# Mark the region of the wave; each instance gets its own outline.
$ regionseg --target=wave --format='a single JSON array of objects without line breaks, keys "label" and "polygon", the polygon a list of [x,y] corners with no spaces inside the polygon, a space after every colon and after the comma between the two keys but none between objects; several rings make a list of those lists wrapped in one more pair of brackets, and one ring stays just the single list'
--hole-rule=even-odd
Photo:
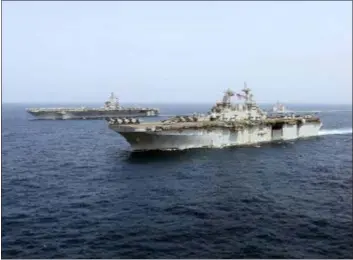
[{"label": "wave", "polygon": [[352,110],[297,110],[293,111],[289,111],[289,112],[300,113],[330,113],[345,112],[352,112]]},{"label": "wave", "polygon": [[328,113],[343,112],[352,112],[352,110],[328,110],[326,111],[321,111],[321,113]]},{"label": "wave", "polygon": [[352,128],[343,128],[339,129],[326,129],[320,130],[318,135],[320,136],[327,135],[337,135],[348,134],[352,134]]}]

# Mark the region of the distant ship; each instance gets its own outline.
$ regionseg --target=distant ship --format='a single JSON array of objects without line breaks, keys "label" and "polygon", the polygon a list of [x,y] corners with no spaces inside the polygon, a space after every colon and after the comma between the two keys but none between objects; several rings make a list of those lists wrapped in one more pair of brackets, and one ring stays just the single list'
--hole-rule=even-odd
[{"label": "distant ship", "polygon": [[[139,119],[131,118],[114,118],[108,119],[109,128],[123,136],[130,145],[133,151],[160,150],[177,150],[193,148],[210,147],[217,147],[249,145],[256,145],[267,142],[289,140],[317,135],[322,125],[320,118],[310,115],[299,116],[294,114],[288,115],[278,115],[270,116],[258,106],[254,100],[250,89],[245,85],[241,94],[237,94],[231,90],[226,91],[222,101],[215,104],[206,115],[197,114],[176,116],[163,121],[140,123]],[[235,94],[239,98],[244,100],[244,103],[236,104],[232,104],[230,100]]]},{"label": "distant ship", "polygon": [[272,111],[270,112],[275,113],[291,113],[294,111],[287,110],[285,106],[277,101],[277,103],[272,107]]},{"label": "distant ship", "polygon": [[155,108],[143,108],[133,107],[129,108],[125,107],[121,107],[118,100],[112,92],[109,100],[105,102],[104,107],[98,108],[88,108],[84,107],[78,108],[32,108],[26,109],[27,112],[38,119],[57,120],[79,119],[84,120],[100,119],[104,119],[112,117],[151,117],[159,115],[159,109]]},{"label": "distant ship", "polygon": [[277,101],[277,103],[273,106],[271,111],[269,112],[273,114],[277,114],[294,113],[312,113],[316,114],[317,113],[321,113],[321,111],[315,110],[297,110],[295,111],[289,110],[282,104]]}]

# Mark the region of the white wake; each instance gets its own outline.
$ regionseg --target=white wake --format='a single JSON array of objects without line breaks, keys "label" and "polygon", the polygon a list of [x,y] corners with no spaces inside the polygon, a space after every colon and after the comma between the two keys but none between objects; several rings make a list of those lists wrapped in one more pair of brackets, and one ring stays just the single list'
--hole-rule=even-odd
[{"label": "white wake", "polygon": [[326,129],[320,130],[318,135],[320,136],[327,135],[337,135],[348,134],[352,134],[352,128],[344,128],[340,129]]}]

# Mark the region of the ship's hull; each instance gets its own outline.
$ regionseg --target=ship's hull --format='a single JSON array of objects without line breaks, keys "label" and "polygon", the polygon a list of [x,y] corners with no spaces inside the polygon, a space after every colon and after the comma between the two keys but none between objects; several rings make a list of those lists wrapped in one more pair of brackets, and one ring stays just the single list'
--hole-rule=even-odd
[{"label": "ship's hull", "polygon": [[274,129],[270,126],[261,128],[257,126],[240,130],[234,130],[221,127],[210,130],[206,129],[191,129],[169,130],[160,131],[156,132],[152,131],[148,132],[142,131],[129,131],[117,126],[112,125],[110,128],[123,136],[130,145],[133,151],[162,150],[180,150],[194,148],[200,148],[204,147],[211,148],[218,148],[230,146],[236,146],[253,145],[263,143],[267,143],[275,141],[282,141],[313,136],[317,136],[322,125],[320,122],[309,122],[300,126],[296,125],[285,125],[279,129]]},{"label": "ship's hull", "polygon": [[56,111],[32,111],[28,110],[27,112],[33,116],[37,119],[54,120],[76,120],[80,119],[82,120],[87,119],[85,120],[101,119],[119,117],[149,117],[158,116],[159,112],[156,110],[151,109],[149,110],[141,110],[135,109],[137,110],[97,110],[75,111],[66,110]]}]

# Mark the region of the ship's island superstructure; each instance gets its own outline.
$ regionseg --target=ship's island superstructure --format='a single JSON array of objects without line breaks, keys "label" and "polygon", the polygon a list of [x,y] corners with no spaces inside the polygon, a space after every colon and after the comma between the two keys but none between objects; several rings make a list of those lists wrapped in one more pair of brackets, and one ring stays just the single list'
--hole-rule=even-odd
[{"label": "ship's island superstructure", "polygon": [[[299,116],[294,114],[288,115],[280,115],[268,116],[266,112],[259,108],[254,100],[250,89],[245,85],[241,94],[237,94],[230,90],[226,91],[222,101],[216,103],[206,115],[198,114],[191,116],[178,116],[162,121],[151,123],[152,122],[140,123],[138,119],[116,118],[108,119],[109,127],[124,137],[131,147],[133,151],[154,150],[169,150],[208,147],[217,147],[249,145],[277,141],[288,140],[317,135],[322,124],[320,119],[311,115]],[[243,103],[231,104],[231,97],[235,95],[244,101]]]},{"label": "ship's island superstructure", "polygon": [[275,113],[291,113],[294,111],[287,110],[285,106],[278,101],[277,102],[272,108],[272,111],[270,112]]},{"label": "ship's island superstructure", "polygon": [[27,112],[32,115],[38,119],[64,120],[67,119],[104,119],[112,117],[151,117],[159,115],[159,110],[156,108],[148,108],[128,107],[124,107],[120,106],[118,98],[115,97],[114,93],[111,93],[110,98],[104,103],[104,107],[98,108],[89,108],[85,107],[77,108],[34,108],[26,109]]}]

